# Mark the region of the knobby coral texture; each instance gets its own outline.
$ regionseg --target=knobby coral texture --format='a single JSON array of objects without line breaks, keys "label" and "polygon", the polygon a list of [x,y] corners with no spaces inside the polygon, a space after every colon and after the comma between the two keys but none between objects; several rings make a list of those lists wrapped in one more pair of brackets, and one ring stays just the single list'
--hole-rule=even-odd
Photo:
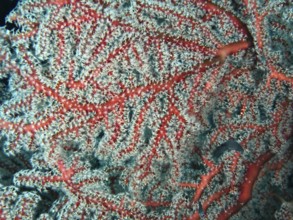
[{"label": "knobby coral texture", "polygon": [[0,127],[1,131],[0,142],[0,219],[219,219],[292,219],[293,182],[292,139],[293,115],[293,2],[288,0],[235,0],[216,1],[195,0],[177,1],[127,0],[123,1],[97,0],[22,0],[6,19],[6,26],[0,28]]}]

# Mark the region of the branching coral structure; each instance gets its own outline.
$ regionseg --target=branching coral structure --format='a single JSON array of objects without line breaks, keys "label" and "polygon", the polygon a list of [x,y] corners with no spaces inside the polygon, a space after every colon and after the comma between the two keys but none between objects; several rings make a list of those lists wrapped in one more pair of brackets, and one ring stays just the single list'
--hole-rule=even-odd
[{"label": "branching coral structure", "polygon": [[293,120],[293,3],[288,0],[186,0],[182,1],[166,0],[128,0],[122,1],[100,0],[22,0],[7,18],[5,26],[0,29],[0,219],[177,219],[195,220],[200,219],[292,219],[293,181],[292,142]]}]

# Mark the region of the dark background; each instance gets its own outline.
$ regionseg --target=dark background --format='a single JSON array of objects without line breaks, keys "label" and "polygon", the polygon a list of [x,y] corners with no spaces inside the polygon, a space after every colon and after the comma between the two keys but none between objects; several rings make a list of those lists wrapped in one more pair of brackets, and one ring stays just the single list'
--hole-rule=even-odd
[{"label": "dark background", "polygon": [[0,0],[0,26],[4,26],[5,24],[5,18],[14,7],[15,9],[16,3],[17,5],[18,0]]}]

